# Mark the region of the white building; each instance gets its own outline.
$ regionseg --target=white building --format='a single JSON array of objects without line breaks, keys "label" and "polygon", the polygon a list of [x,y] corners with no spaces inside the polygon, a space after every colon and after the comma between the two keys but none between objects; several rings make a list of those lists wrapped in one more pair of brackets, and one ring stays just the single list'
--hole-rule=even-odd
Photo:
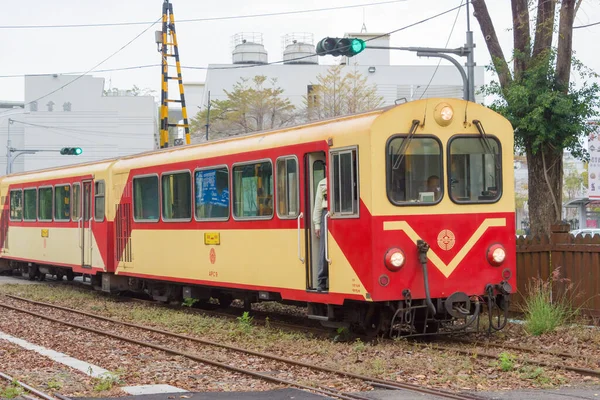
[{"label": "white building", "polygon": [[[303,97],[307,95],[312,85],[317,83],[317,74],[325,75],[331,65],[320,65],[318,61],[323,61],[323,57],[316,57],[312,34],[289,34],[283,37],[283,54],[278,54],[274,59],[286,61],[282,64],[266,65],[269,59],[267,51],[262,44],[262,35],[242,33],[233,36],[232,64],[211,64],[208,69],[204,86],[197,83],[185,85],[187,106],[190,117],[194,116],[208,104],[208,91],[212,100],[222,100],[226,98],[224,90],[229,90],[242,78],[251,79],[258,74],[277,79],[277,85],[284,90],[283,94],[300,110],[303,106]],[[397,101],[433,97],[463,97],[463,80],[457,68],[444,59],[436,72],[436,66],[390,65],[390,50],[369,49],[368,45],[385,47],[389,45],[389,35],[363,34],[347,34],[348,37],[357,37],[366,40],[379,36],[379,38],[369,41],[366,50],[352,58],[340,58],[347,72],[356,70],[367,77],[369,83],[376,85],[378,94],[384,99],[384,105],[390,105]],[[475,67],[475,91],[484,83],[484,67]],[[476,101],[483,102],[483,96],[476,96]],[[466,63],[466,58],[457,60],[462,64]],[[187,96],[188,91],[193,93],[189,100]],[[256,64],[250,68],[243,68],[249,64]],[[202,96],[198,97],[198,91],[202,91]]]},{"label": "white building", "polygon": [[[7,139],[10,130],[11,147],[16,150],[12,153],[12,172],[18,172],[99,160],[151,150],[157,147],[157,108],[153,96],[123,96],[113,93],[109,96],[103,96],[104,79],[90,76],[56,75],[25,76],[25,95],[24,108],[7,110],[0,108],[0,175],[4,175],[7,169]],[[81,147],[84,153],[79,156],[70,156],[60,155],[59,150],[64,147]],[[21,150],[39,150],[34,154],[22,154]]]}]

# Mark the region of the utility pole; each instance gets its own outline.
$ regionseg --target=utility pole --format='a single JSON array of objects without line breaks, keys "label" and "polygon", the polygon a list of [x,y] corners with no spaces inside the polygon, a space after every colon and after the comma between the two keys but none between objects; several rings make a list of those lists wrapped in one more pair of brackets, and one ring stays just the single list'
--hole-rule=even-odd
[{"label": "utility pole", "polygon": [[475,65],[474,58],[474,51],[475,45],[473,41],[473,33],[470,28],[470,18],[469,5],[470,1],[468,0],[466,3],[467,21],[466,43],[465,47],[470,50],[467,54],[467,70],[469,90],[469,101],[475,101],[474,76],[474,69]]},{"label": "utility pole", "polygon": [[210,91],[208,91],[208,98],[207,113],[206,126],[205,124],[206,130],[206,140],[208,143],[209,138],[209,134],[210,118],[211,101],[210,98]]},{"label": "utility pole", "polygon": [[11,157],[11,153],[12,147],[11,149],[10,129],[11,124],[12,126],[13,120],[9,118],[8,120],[7,133],[7,152],[6,156],[7,160],[6,165],[6,174],[8,175],[10,172]]}]

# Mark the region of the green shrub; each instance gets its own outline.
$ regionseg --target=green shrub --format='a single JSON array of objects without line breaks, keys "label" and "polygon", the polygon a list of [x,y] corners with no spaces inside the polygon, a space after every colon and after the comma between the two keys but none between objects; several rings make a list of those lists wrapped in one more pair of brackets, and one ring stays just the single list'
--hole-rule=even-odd
[{"label": "green shrub", "polygon": [[500,367],[502,371],[506,372],[511,371],[514,367],[514,356],[506,352],[502,352],[499,356],[499,367]]},{"label": "green shrub", "polygon": [[[573,310],[571,294],[573,288],[568,279],[561,278],[558,267],[553,272],[550,278],[546,281],[539,279],[533,278],[528,285],[527,293],[523,308],[526,323],[525,328],[529,333],[536,336],[553,331],[558,327],[569,321],[579,310]],[[557,294],[553,289],[554,283],[564,283],[565,290]]]}]

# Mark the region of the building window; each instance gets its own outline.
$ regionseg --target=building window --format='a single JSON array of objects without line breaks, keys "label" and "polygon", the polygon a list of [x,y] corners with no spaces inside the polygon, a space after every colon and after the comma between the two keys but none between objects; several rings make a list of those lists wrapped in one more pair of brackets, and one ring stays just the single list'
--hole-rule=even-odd
[{"label": "building window", "polygon": [[100,222],[104,220],[105,214],[105,182],[102,180],[95,182],[95,190],[94,213],[94,217],[95,221],[99,221]]},{"label": "building window", "polygon": [[331,173],[332,197],[332,207],[333,215],[338,216],[349,216],[358,215],[358,185],[357,162],[357,149],[331,151],[331,162],[332,168]]},{"label": "building window", "polygon": [[273,173],[272,164],[269,160],[250,164],[233,166],[233,185],[234,217],[239,218],[268,218],[273,216]]},{"label": "building window", "polygon": [[10,190],[10,220],[15,221],[21,221],[22,219],[23,206],[22,199],[23,194],[21,189],[17,190]]},{"label": "building window", "polygon": [[72,219],[73,221],[77,221],[80,219],[81,215],[81,187],[79,183],[75,183],[74,185],[73,183],[73,198],[71,208]]},{"label": "building window", "polygon": [[133,192],[134,214],[134,220],[138,221],[155,222],[159,220],[159,199],[158,176],[146,176],[144,177],[137,177],[133,179]]},{"label": "building window", "polygon": [[70,218],[70,206],[71,194],[69,185],[62,186],[55,186],[55,203],[54,216],[55,220],[60,221],[68,221]]},{"label": "building window", "polygon": [[449,161],[450,167],[448,180],[450,185],[450,195],[453,202],[478,203],[495,202],[499,200],[502,194],[501,169],[501,152],[499,140],[488,135],[487,140],[480,137],[454,137],[449,144]]},{"label": "building window", "polygon": [[388,143],[387,150],[387,191],[389,200],[395,205],[431,205],[436,204],[443,198],[443,176],[441,143],[437,139],[424,137],[407,139],[406,135],[392,138]]},{"label": "building window", "polygon": [[23,216],[25,221],[36,221],[37,217],[36,211],[37,207],[37,189],[34,188],[30,189],[24,189],[24,214]]},{"label": "building window", "polygon": [[191,220],[191,174],[188,172],[179,172],[177,173],[162,174],[162,216],[164,220]]},{"label": "building window", "polygon": [[39,188],[38,218],[41,221],[52,221],[53,199],[52,187],[45,187],[43,188]]},{"label": "building window", "polygon": [[277,160],[276,168],[277,174],[277,210],[279,218],[295,218],[298,216],[299,204],[299,189],[298,166],[298,160],[294,157],[285,157]]},{"label": "building window", "polygon": [[195,215],[198,220],[219,219],[225,220],[229,218],[229,173],[227,167],[221,167],[199,170],[195,171]]}]

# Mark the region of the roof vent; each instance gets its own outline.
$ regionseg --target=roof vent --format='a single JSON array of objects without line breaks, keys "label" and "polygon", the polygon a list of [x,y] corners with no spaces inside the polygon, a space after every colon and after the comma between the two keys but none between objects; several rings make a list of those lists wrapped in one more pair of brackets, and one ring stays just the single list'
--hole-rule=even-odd
[{"label": "roof vent", "polygon": [[313,43],[313,35],[310,33],[290,33],[282,37],[283,56],[284,64],[318,64],[318,60]]},{"label": "roof vent", "polygon": [[268,55],[263,45],[263,39],[261,33],[250,32],[252,33],[237,33],[232,38],[233,49],[232,54],[233,64],[268,64]]}]

